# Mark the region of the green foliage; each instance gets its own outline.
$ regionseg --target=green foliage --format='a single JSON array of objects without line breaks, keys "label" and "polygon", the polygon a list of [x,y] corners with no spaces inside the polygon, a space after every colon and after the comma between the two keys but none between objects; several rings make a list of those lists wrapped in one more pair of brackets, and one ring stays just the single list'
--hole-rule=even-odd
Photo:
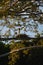
[{"label": "green foliage", "polygon": [[[0,59],[0,65],[3,65],[4,62],[4,65],[23,65],[27,64],[28,65],[29,64],[30,65],[34,64],[32,65],[39,65],[40,64],[41,65],[43,62],[42,63],[43,51],[43,47],[37,48],[39,47],[35,48],[30,49],[32,48],[28,49],[20,50],[18,52],[14,52],[8,55],[9,56],[5,56],[1,58]],[[10,51],[19,49],[25,47],[27,47],[28,46],[29,48],[29,40],[28,43],[26,41],[22,42],[24,41],[18,43],[13,41],[8,44],[7,45],[1,42],[0,43],[0,55],[4,53],[6,53]],[[41,40],[40,40],[37,42],[36,42],[39,46],[39,44],[42,45],[43,45],[43,39]],[[33,40],[34,44],[33,45],[36,43],[34,42],[38,40]],[[32,42],[31,41],[31,43],[32,43]],[[27,45],[26,46],[26,44],[27,44]],[[30,43],[30,45],[31,45],[31,44]],[[40,62],[39,63],[39,61],[40,61]]]},{"label": "green foliage", "polygon": [[[9,59],[9,63],[7,64],[12,65],[14,65],[19,58],[19,52],[16,52],[8,55],[10,56],[8,57]],[[25,45],[21,43],[11,43],[10,47],[9,45],[10,51],[19,49],[24,47]]]},{"label": "green foliage", "polygon": [[[8,63],[9,65],[18,65],[21,64],[21,65],[25,65],[27,63],[27,64],[31,64],[32,65],[33,62],[33,65],[35,64],[36,65],[37,64],[37,61],[39,63],[39,60],[40,60],[39,57],[41,53],[38,52],[41,52],[41,49],[43,49],[43,47],[41,48],[26,49],[26,50],[22,50],[11,54],[10,53],[8,58],[9,58],[9,63]],[[24,42],[21,42],[21,43],[11,43],[10,48],[11,50],[16,50],[24,47],[26,47],[26,44],[27,44],[27,46],[29,46],[29,41],[28,44],[27,44],[27,42],[24,41]],[[34,44],[33,45],[35,44],[41,45],[39,43],[40,42],[42,44],[43,42],[41,42],[39,41],[38,43],[37,40],[33,40]],[[34,61],[32,60],[32,57],[33,59],[38,59],[38,61],[37,60],[35,60]],[[38,58],[36,56],[38,56]],[[41,61],[40,62],[41,63]],[[42,39],[43,40],[43,39]],[[32,43],[32,42],[31,43]],[[35,42],[36,42],[36,43]],[[30,44],[31,45],[31,44]],[[38,54],[37,53],[38,53]],[[38,56],[39,55],[39,56]],[[41,58],[41,57],[40,58]],[[21,62],[21,63],[20,62]],[[36,63],[36,64],[35,63]]]}]

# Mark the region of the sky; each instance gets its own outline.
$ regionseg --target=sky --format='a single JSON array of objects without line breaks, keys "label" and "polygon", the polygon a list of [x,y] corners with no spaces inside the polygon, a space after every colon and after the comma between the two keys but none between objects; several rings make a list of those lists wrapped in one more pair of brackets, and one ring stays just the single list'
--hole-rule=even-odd
[{"label": "sky", "polygon": [[[28,25],[26,29],[27,31],[26,30],[25,34],[31,37],[34,37],[37,33],[30,30],[32,28],[29,29]],[[4,28],[3,26],[0,26],[0,31],[2,28],[1,34],[4,35],[6,31],[10,30],[9,29],[5,24]],[[42,33],[43,29],[43,24],[41,24],[36,21],[37,25],[38,23],[38,28],[37,29],[40,34]],[[14,36],[14,31],[13,30],[15,29],[11,29],[10,31],[12,36],[13,34]],[[34,23],[34,21],[32,20],[30,20],[29,24],[33,25]],[[20,34],[24,34],[24,29],[22,29],[20,32]],[[18,28],[22,28],[23,27],[18,26],[14,27],[18,30]],[[0,20],[0,23],[2,21],[3,22],[5,20]],[[15,20],[12,20],[14,19],[10,20],[10,22]],[[34,27],[32,25],[33,29],[34,31]],[[23,22],[19,23],[22,24],[23,24]],[[28,24],[28,23],[29,22],[25,23]],[[17,21],[16,22],[17,24]],[[29,30],[31,31],[28,31]],[[17,32],[18,34],[18,31]]]}]

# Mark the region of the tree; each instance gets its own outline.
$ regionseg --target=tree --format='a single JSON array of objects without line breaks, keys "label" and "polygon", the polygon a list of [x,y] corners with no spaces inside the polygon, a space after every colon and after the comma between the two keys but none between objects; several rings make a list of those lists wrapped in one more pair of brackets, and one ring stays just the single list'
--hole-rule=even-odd
[{"label": "tree", "polygon": [[[39,23],[41,25],[43,25],[43,13],[41,9],[39,8],[42,7],[43,7],[43,3],[42,5],[43,1],[41,0],[41,2],[38,0],[25,1],[15,0],[14,1],[12,0],[11,1],[7,0],[1,0],[3,1],[0,0],[1,1],[0,4],[1,2],[0,7],[1,7],[0,10],[0,22],[1,20],[0,25],[0,40],[4,41],[3,40],[7,41],[5,40],[19,39],[20,41],[20,39],[24,41],[22,43],[18,42],[20,43],[15,43],[14,41],[10,42],[10,46],[9,44],[7,45],[5,45],[1,42],[0,45],[1,50],[0,51],[1,53],[0,54],[8,52],[16,49],[16,50],[21,48],[26,47],[28,46],[28,48],[30,44],[32,47],[35,43],[36,46],[37,44],[40,45],[38,44],[43,45],[43,39],[42,40],[43,37],[43,31],[40,33],[38,30]],[[24,65],[28,63],[29,65],[33,65],[31,64],[36,65],[37,65],[38,62],[38,65],[39,65],[39,61],[41,62],[41,60],[40,59],[42,58],[43,54],[41,51],[42,51],[43,51],[43,48],[41,48],[41,50],[38,48],[39,49],[34,48],[36,49],[32,49],[28,50],[30,49],[25,50],[21,50],[21,51],[15,53],[9,54],[9,56],[4,57],[0,59],[1,62],[0,63],[2,65],[4,62],[4,65],[15,65],[13,64],[18,65],[19,65],[19,63],[22,65]],[[30,34],[32,32],[36,34],[34,37],[35,38],[28,36],[30,35],[25,34],[30,31]],[[5,34],[3,31],[5,27],[7,30],[6,32],[5,30]],[[24,29],[24,34],[21,33],[21,31],[23,31]],[[41,38],[41,34],[42,32],[42,36]],[[38,40],[42,39],[41,41]],[[39,56],[42,55],[41,57]],[[11,32],[12,30],[12,34]],[[18,35],[17,33],[18,31]],[[37,57],[38,55],[38,59]],[[8,60],[9,58],[9,62]],[[26,40],[27,39],[29,40]],[[41,65],[41,63],[40,64]]]},{"label": "tree", "polygon": [[[38,1],[36,2],[36,1],[34,1],[32,2],[32,1],[25,1],[24,3],[23,1],[15,1],[16,4],[14,5],[13,2],[11,2],[12,3],[12,6],[7,11],[5,10],[7,14],[6,15],[4,14],[5,18],[3,18],[3,15],[2,18],[5,22],[3,22],[0,24],[0,26],[3,26],[3,29],[5,25],[7,28],[9,28],[9,31],[11,32],[11,29],[13,32],[15,32],[15,30],[17,31],[17,30],[19,30],[19,35],[21,31],[22,30],[24,29],[25,32],[23,33],[30,31],[34,33],[38,33],[38,23],[41,25],[43,23],[43,12],[42,11],[40,11],[39,6],[42,6],[40,5],[40,1]],[[32,20],[35,21],[32,24],[30,24],[30,21],[32,21]],[[6,35],[4,34],[3,36],[6,36],[7,37],[7,35],[9,32],[7,33],[7,31],[6,31]],[[9,17],[9,12],[11,12],[10,17]],[[16,29],[16,27],[20,27],[20,28]],[[8,35],[8,38],[11,34]],[[19,21],[16,23],[15,21]],[[26,15],[25,17],[24,15]],[[22,16],[24,16],[23,18]],[[20,24],[23,23],[23,24]],[[12,14],[12,13],[14,13]],[[24,14],[24,13],[26,13]],[[27,16],[29,16],[27,17]],[[9,19],[11,19],[9,20]],[[13,20],[13,19],[15,19]],[[10,20],[12,20],[10,21]],[[11,22],[12,21],[12,23]],[[19,23],[17,24],[17,23]],[[29,23],[27,24],[27,23]],[[24,26],[22,27],[22,26]],[[27,29],[28,28],[28,30]],[[40,32],[39,33],[40,34]],[[7,6],[6,6],[7,7]],[[16,9],[16,10],[15,9]],[[23,14],[22,13],[23,13]],[[1,15],[1,14],[0,14]],[[15,29],[15,30],[14,30]],[[0,31],[1,32],[1,31]]]}]

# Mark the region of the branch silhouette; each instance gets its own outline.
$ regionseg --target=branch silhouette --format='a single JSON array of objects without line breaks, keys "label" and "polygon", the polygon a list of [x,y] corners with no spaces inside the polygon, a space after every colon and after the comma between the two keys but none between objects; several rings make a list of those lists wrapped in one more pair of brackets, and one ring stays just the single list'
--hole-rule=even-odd
[{"label": "branch silhouette", "polygon": [[0,41],[12,40],[26,40],[35,39],[39,39],[37,40],[43,39],[43,37],[35,38],[37,37],[32,38],[34,37],[30,37],[26,38],[0,38]]},{"label": "branch silhouette", "polygon": [[0,59],[1,58],[10,54],[23,50],[27,49],[36,48],[40,48],[41,47],[42,49],[43,45],[40,46],[40,45],[36,46],[25,47],[14,50],[11,51],[4,54],[0,55]]}]

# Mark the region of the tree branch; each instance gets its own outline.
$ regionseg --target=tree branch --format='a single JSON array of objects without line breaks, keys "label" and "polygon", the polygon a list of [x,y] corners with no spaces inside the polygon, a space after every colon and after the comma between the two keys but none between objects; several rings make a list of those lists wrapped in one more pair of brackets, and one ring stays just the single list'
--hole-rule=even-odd
[{"label": "tree branch", "polygon": [[37,40],[43,39],[43,37],[35,38],[37,37],[32,38],[34,37],[30,37],[26,38],[0,38],[0,41],[12,40],[26,40],[35,39],[39,39]]}]

